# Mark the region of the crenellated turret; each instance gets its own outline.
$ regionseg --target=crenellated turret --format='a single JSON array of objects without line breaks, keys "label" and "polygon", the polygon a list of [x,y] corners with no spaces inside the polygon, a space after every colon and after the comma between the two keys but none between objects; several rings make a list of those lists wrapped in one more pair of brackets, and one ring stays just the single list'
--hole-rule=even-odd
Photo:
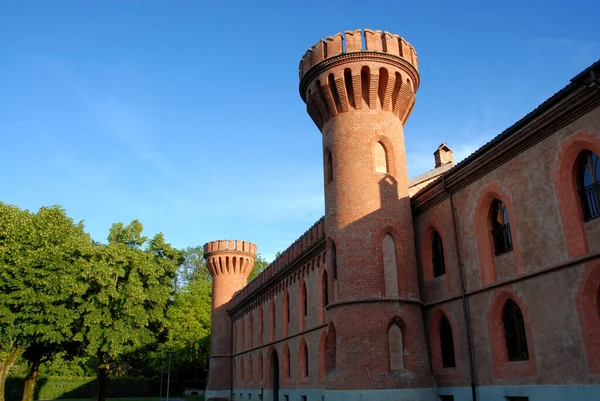
[{"label": "crenellated turret", "polygon": [[340,390],[359,390],[362,400],[381,399],[373,390],[397,389],[394,395],[385,395],[391,399],[428,400],[435,396],[431,391],[431,376],[419,297],[412,219],[404,143],[404,124],[412,110],[420,81],[415,49],[399,35],[366,29],[339,33],[320,41],[306,52],[299,65],[300,93],[307,106],[307,111],[322,133],[328,266],[333,272],[333,302],[328,305],[329,330],[327,355],[333,355],[335,360],[326,375],[326,388],[331,399],[348,399],[348,394]]},{"label": "crenellated turret", "polygon": [[228,306],[234,295],[245,287],[249,275],[253,268],[257,252],[257,246],[247,241],[233,240],[211,241],[204,245],[204,257],[213,280],[211,325],[211,347],[209,359],[209,374],[205,397],[207,400],[214,399],[229,399],[232,386],[231,365],[232,344],[231,339],[231,320],[227,313]]},{"label": "crenellated turret", "polygon": [[[418,61],[414,48],[400,36],[387,32],[367,30],[345,31],[344,36],[340,33],[320,41],[306,52],[299,65],[300,85],[300,93],[307,106],[309,114],[319,129],[332,117],[353,109],[380,109],[394,113],[404,123],[410,114],[414,103],[414,95],[419,86]],[[364,44],[360,33],[364,33]]]},{"label": "crenellated turret", "polygon": [[234,240],[219,240],[210,242],[204,245],[204,256],[207,262],[207,265],[212,276],[227,274],[231,275],[238,274],[248,277],[253,267],[257,249],[256,245],[246,241]]}]

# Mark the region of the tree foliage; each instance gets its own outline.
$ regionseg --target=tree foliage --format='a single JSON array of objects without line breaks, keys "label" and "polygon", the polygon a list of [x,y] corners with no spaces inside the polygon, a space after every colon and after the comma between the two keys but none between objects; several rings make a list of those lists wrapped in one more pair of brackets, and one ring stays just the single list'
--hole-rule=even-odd
[{"label": "tree foliage", "polygon": [[[174,367],[181,381],[197,386],[203,384],[208,366],[212,297],[212,279],[206,266],[201,247],[190,247],[180,251],[166,243],[162,234],[149,238],[143,235],[143,225],[135,219],[130,224],[116,223],[111,227],[106,244],[94,242],[84,230],[83,222],[74,223],[61,207],[44,207],[35,213],[0,203],[0,331],[0,401],[4,400],[5,379],[16,362],[19,373],[26,376],[23,401],[31,401],[38,372],[47,375],[85,376],[95,372],[97,376],[95,400],[103,401],[107,375],[120,376],[131,374],[156,375],[160,370],[166,351],[174,351]],[[253,269],[248,278],[251,282],[269,263],[258,254]]]},{"label": "tree foliage", "polygon": [[104,400],[106,379],[111,365],[122,356],[140,349],[155,341],[158,334],[164,330],[166,305],[172,294],[172,282],[178,265],[181,261],[180,252],[165,242],[162,233],[149,240],[142,235],[143,227],[139,221],[135,220],[126,226],[119,223],[112,225],[108,239],[108,244],[95,245],[93,267],[86,278],[90,286],[83,307],[83,329],[76,338],[85,343],[85,349],[90,356],[95,356],[99,361],[98,372],[97,393],[95,399]]},{"label": "tree foliage", "polygon": [[60,207],[43,207],[36,214],[0,203],[0,254],[4,265],[0,274],[0,345],[1,349],[0,400],[4,397],[4,381],[17,355],[21,354],[29,364],[23,400],[31,400],[39,365],[57,353],[72,347],[78,324],[81,318],[80,307],[89,286],[84,279],[84,272],[88,269],[93,250],[89,236],[85,233],[82,222],[75,224]]}]

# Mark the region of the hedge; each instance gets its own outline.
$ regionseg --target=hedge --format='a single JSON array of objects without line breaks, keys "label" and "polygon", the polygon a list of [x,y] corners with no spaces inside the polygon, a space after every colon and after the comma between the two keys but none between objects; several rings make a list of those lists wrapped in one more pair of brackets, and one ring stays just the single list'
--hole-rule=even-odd
[{"label": "hedge", "polygon": [[[95,386],[95,377],[40,377],[37,381],[33,399],[42,400],[65,399],[91,398],[93,394]],[[125,377],[121,378],[107,378],[107,397],[143,397],[148,395],[150,384],[150,380],[145,377]],[[7,401],[17,401],[21,400],[24,386],[24,378],[20,377],[7,377],[5,397]]]}]

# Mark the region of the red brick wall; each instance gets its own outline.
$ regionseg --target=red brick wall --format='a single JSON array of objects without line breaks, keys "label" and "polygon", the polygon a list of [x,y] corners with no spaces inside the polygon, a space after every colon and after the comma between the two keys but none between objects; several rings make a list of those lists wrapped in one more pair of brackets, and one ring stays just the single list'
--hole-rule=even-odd
[{"label": "red brick wall", "polygon": [[[600,248],[600,219],[584,222],[573,176],[574,163],[582,148],[600,152],[600,109],[596,108],[487,174],[454,195],[459,241],[472,324],[472,333],[477,383],[481,385],[600,383],[597,368],[600,319],[595,298],[600,283],[593,281],[598,268],[578,262],[577,257],[593,257]],[[464,323],[449,201],[445,200],[414,218],[420,280],[429,338],[435,330],[430,317],[442,306],[450,320],[456,323],[455,340],[461,380],[468,377],[468,365]],[[501,309],[500,294],[510,294],[522,308],[527,327],[528,343],[532,349],[530,362],[505,362],[502,356],[505,345],[498,318]],[[493,197],[501,199],[509,209],[514,251],[495,257],[487,214]],[[429,234],[433,227],[441,233],[446,254],[446,277],[432,278],[428,249],[431,245]],[[544,274],[538,274],[548,269],[554,269]]]}]

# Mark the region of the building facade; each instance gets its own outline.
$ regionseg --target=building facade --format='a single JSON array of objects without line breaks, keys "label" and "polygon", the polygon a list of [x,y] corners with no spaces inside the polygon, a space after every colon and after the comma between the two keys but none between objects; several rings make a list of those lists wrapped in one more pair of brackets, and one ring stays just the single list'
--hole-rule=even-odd
[{"label": "building facade", "polygon": [[323,139],[325,215],[251,283],[245,284],[256,254],[256,245],[242,241],[216,241],[205,244],[205,259],[214,278],[212,330],[207,399],[307,401],[312,400],[487,400],[491,401],[600,400],[600,218],[600,72],[600,61],[573,78],[567,86],[456,166],[450,148],[444,143],[435,152],[435,169],[410,180],[407,175],[403,126],[412,110],[419,85],[418,62],[414,48],[398,35],[365,29],[334,35],[310,48],[300,63],[300,94]]}]

